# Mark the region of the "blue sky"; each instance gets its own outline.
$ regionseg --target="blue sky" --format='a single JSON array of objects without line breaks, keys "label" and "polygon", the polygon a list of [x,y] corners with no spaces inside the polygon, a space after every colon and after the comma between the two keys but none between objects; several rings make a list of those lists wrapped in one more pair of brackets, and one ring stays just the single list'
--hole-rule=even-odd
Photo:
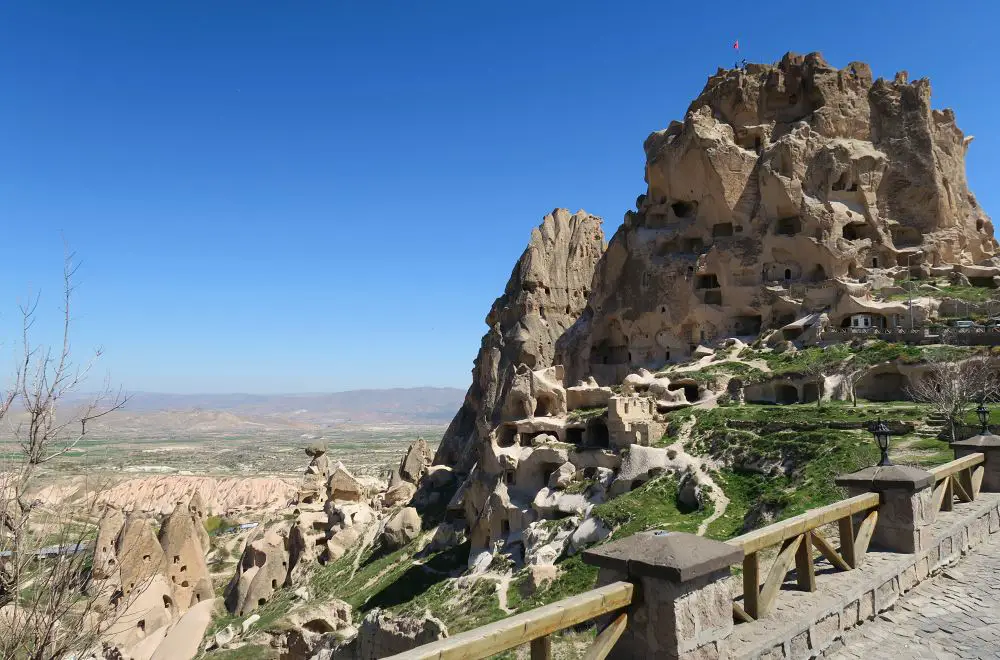
[{"label": "blue sky", "polygon": [[733,62],[731,43],[737,37],[750,61],[775,61],[786,51],[820,51],[835,66],[864,59],[883,77],[902,69],[932,79],[936,107],[954,107],[964,132],[977,136],[968,158],[969,183],[988,213],[1000,214],[1000,139],[994,111],[1000,103],[993,50],[1000,13],[991,2],[882,2],[824,6],[822,12],[784,2],[363,2],[8,0],[0,5],[0,325],[4,353],[13,352],[19,299],[41,290],[40,338],[49,338],[58,300],[63,238],[81,257],[74,346],[80,353],[103,344],[102,373],[131,390],[182,392],[296,392],[421,385],[467,386],[488,309],[503,287],[535,224],[555,206],[603,215],[609,237],[644,186],[642,143],[647,134],[679,118],[712,72]]}]

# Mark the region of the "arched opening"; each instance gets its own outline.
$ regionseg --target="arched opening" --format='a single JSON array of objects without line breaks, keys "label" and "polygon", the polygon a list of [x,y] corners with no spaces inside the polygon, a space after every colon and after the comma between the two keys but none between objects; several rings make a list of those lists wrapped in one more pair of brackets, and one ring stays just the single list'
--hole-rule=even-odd
[{"label": "arched opening", "polygon": [[793,404],[797,403],[799,399],[797,390],[794,385],[786,384],[775,385],[775,401],[779,404]]},{"label": "arched opening", "polygon": [[685,399],[688,403],[696,403],[700,398],[700,393],[697,385],[692,383],[683,384],[679,383],[673,383],[668,386],[668,389],[672,391],[681,390],[683,391]]},{"label": "arched opening", "polygon": [[797,216],[791,216],[789,217],[780,218],[777,222],[776,233],[780,235],[795,235],[801,232],[801,219]]},{"label": "arched opening", "polygon": [[536,399],[536,404],[534,412],[534,417],[548,417],[553,415],[554,406],[555,402],[547,395],[539,395]]},{"label": "arched opening", "polygon": [[610,445],[610,437],[606,422],[602,419],[595,419],[588,422],[586,437],[586,446],[594,448],[608,448]]},{"label": "arched opening", "polygon": [[517,432],[516,427],[510,425],[506,425],[501,427],[498,439],[498,445],[503,448],[513,447],[517,440]]},{"label": "arched opening", "polygon": [[140,619],[137,623],[137,627],[140,631],[145,632],[146,628],[146,623],[144,619]]},{"label": "arched opening", "polygon": [[567,443],[575,445],[579,445],[583,443],[584,429],[582,428],[567,428],[565,431],[565,438]]},{"label": "arched opening", "polygon": [[878,263],[879,265],[878,258],[872,258],[872,267],[874,268],[878,268]]},{"label": "arched opening", "polygon": [[720,284],[716,275],[714,274],[702,274],[697,277],[696,284],[696,289],[710,289],[719,288]]},{"label": "arched opening", "polygon": [[172,606],[172,600],[169,596],[165,595],[163,595],[163,601],[164,607],[169,610]]},{"label": "arched opening", "polygon": [[784,278],[786,281],[791,279],[792,276],[791,269],[787,268],[784,271]]},{"label": "arched opening", "polygon": [[718,223],[713,226],[712,233],[713,237],[717,238],[732,237],[734,232],[732,223]]},{"label": "arched opening", "polygon": [[803,387],[803,392],[802,399],[804,403],[816,402],[820,397],[819,392],[819,388],[817,383],[806,383]]},{"label": "arched opening", "polygon": [[828,278],[826,276],[825,270],[821,264],[817,264],[812,272],[812,280],[815,282],[819,282],[823,281]]},{"label": "arched opening", "polygon": [[693,217],[696,213],[697,209],[697,202],[689,201],[677,201],[670,205],[676,217],[681,219]]}]

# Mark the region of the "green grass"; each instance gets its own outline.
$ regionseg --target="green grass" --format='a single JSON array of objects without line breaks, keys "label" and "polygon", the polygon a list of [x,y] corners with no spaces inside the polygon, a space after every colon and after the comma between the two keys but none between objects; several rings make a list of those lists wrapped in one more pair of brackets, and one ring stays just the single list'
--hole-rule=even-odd
[{"label": "green grass", "polygon": [[608,409],[606,405],[601,407],[585,408],[580,408],[570,411],[567,416],[567,422],[581,422],[606,415]]},{"label": "green grass", "polygon": [[654,529],[665,529],[692,533],[696,532],[701,522],[712,513],[712,508],[709,504],[705,509],[685,514],[679,510],[677,505],[678,485],[676,479],[667,476],[653,479],[637,489],[610,500],[593,508],[592,514],[613,529],[614,538],[622,538],[638,532]]},{"label": "green grass", "polygon": [[227,529],[237,526],[239,524],[237,521],[221,516],[211,515],[206,518],[204,525],[206,530],[210,536],[216,535]]},{"label": "green grass", "polygon": [[529,596],[523,596],[522,586],[527,579],[527,570],[522,570],[512,579],[508,594],[508,607],[520,613],[575,595],[594,588],[598,571],[597,567],[585,564],[579,554],[557,562],[560,572],[557,578],[547,585]]},{"label": "green grass", "polygon": [[257,645],[251,645],[238,648],[213,651],[208,653],[205,657],[215,660],[275,660],[280,657],[278,651],[269,646]]}]

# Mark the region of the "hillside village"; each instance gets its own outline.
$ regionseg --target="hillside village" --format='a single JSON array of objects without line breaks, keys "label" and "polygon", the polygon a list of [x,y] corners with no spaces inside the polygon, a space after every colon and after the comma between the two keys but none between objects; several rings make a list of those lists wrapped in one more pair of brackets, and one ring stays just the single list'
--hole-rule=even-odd
[{"label": "hillside village", "polygon": [[[867,63],[831,66],[819,54],[787,54],[777,63],[718,70],[681,118],[645,140],[645,189],[610,241],[596,216],[556,208],[534,229],[504,291],[492,306],[465,400],[439,443],[416,441],[387,478],[357,477],[319,442],[305,449],[303,478],[291,506],[262,515],[250,525],[210,537],[204,523],[228,512],[206,510],[199,498],[177,506],[155,536],[153,522],[138,512],[106,511],[96,539],[95,576],[111,581],[127,595],[141,573],[135,559],[156,566],[141,597],[129,599],[124,620],[141,622],[108,638],[124,658],[177,658],[191,649],[207,658],[377,658],[397,653],[591,589],[598,571],[580,559],[586,549],[659,528],[724,540],[844,497],[834,478],[875,464],[880,455],[868,429],[876,418],[892,427],[891,457],[899,464],[927,467],[951,461],[950,441],[989,430],[975,419],[974,404],[995,402],[1000,338],[1000,257],[993,226],[965,182],[965,156],[972,140],[961,132],[952,111],[932,109],[929,80],[874,79]],[[993,374],[971,383],[965,402],[948,417],[919,390],[974,362]],[[555,640],[567,657],[595,634],[581,627]]]}]

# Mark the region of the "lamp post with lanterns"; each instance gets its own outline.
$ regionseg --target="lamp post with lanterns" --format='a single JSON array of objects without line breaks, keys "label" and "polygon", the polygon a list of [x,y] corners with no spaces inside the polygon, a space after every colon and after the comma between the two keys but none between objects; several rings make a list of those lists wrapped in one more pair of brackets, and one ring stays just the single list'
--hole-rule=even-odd
[{"label": "lamp post with lanterns", "polygon": [[891,431],[888,425],[879,418],[876,422],[871,424],[869,428],[881,452],[881,457],[877,467],[885,467],[893,465],[888,455],[889,439]]},{"label": "lamp post with lanterns", "polygon": [[983,401],[981,400],[975,411],[979,419],[981,426],[981,435],[987,435],[989,431],[989,411],[985,406]]}]

